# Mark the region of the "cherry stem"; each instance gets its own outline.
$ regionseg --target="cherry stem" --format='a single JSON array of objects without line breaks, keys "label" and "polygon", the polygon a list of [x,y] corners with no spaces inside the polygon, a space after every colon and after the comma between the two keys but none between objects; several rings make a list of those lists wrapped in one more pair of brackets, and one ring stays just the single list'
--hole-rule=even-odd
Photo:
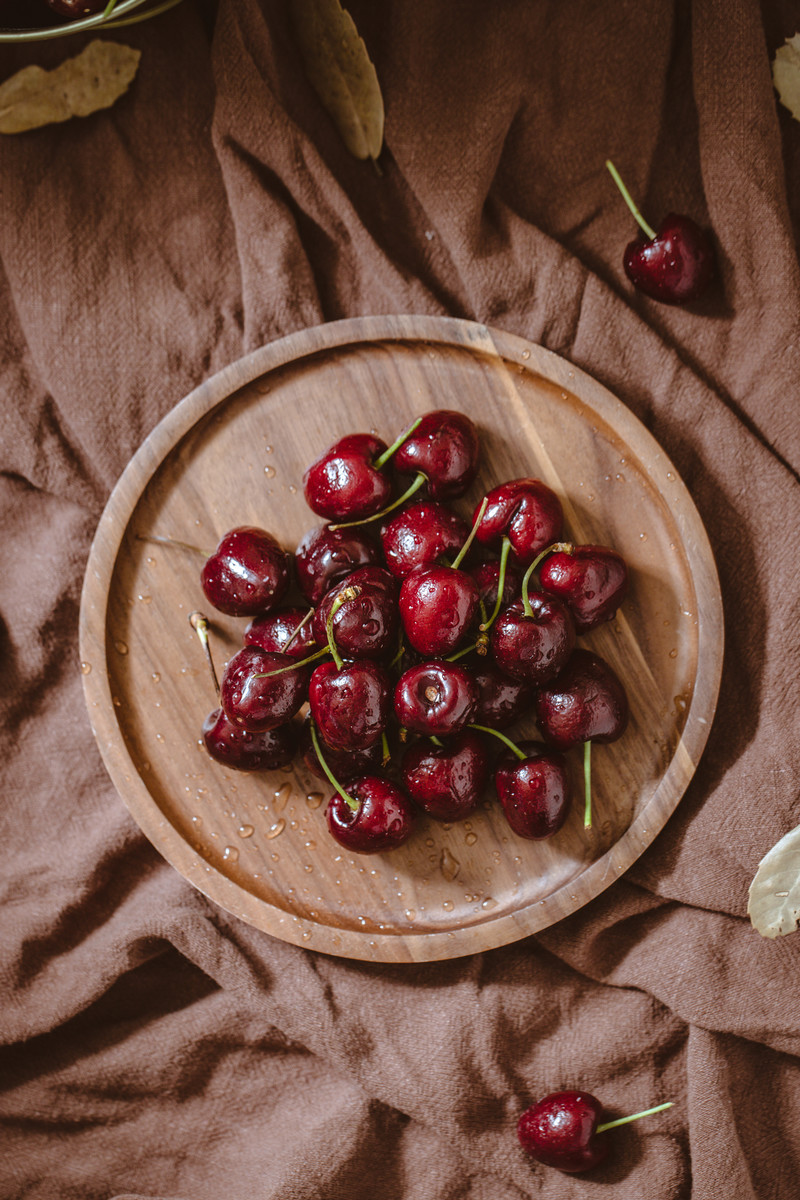
[{"label": "cherry stem", "polygon": [[556,552],[572,554],[575,546],[571,543],[562,543],[558,542],[550,545],[537,556],[526,570],[522,583],[522,597],[525,614],[530,617],[534,615],[530,605],[528,593],[529,583],[531,577],[545,557]]},{"label": "cherry stem", "polygon": [[469,534],[455,559],[451,565],[452,569],[458,569],[465,556],[469,550],[476,535],[480,523],[488,505],[488,497],[484,497]]},{"label": "cherry stem", "polygon": [[389,745],[387,736],[384,730],[381,735],[382,747],[382,762],[381,764],[384,768],[391,759],[391,751]]},{"label": "cherry stem", "polygon": [[108,18],[111,14],[116,6],[118,0],[108,0],[106,7],[103,12],[103,17]]},{"label": "cherry stem", "polygon": [[345,587],[336,597],[332,604],[326,623],[326,630],[328,645],[338,671],[342,671],[343,660],[336,647],[333,629],[333,622],[336,614],[341,606],[348,601],[356,598],[360,595],[362,590],[359,585]]},{"label": "cherry stem", "polygon": [[585,796],[584,829],[590,829],[592,824],[591,781],[591,741],[584,742],[584,774]]},{"label": "cherry stem", "polygon": [[334,531],[340,529],[363,525],[380,519],[401,505],[418,491],[428,479],[423,473],[418,473],[412,483],[401,496],[381,511],[368,517],[348,522],[330,525],[329,529]]},{"label": "cherry stem", "polygon": [[499,731],[479,724],[470,724],[469,728],[490,734],[504,743],[520,760],[524,760],[528,756],[518,746],[505,735]]},{"label": "cherry stem", "polygon": [[673,1106],[673,1102],[667,1102],[651,1108],[637,1113],[610,1121],[597,1126],[595,1133],[598,1134],[608,1130],[665,1110]]},{"label": "cherry stem", "polygon": [[384,451],[373,462],[373,467],[378,470],[382,468],[409,437],[422,421],[421,415]]},{"label": "cherry stem", "polygon": [[219,697],[220,689],[219,684],[210,649],[208,637],[208,621],[203,613],[196,611],[190,614],[189,619],[190,624],[197,634],[200,641],[204,649],[209,666],[216,695]]},{"label": "cherry stem", "polygon": [[439,737],[430,734],[429,739],[436,747],[441,748],[443,747],[443,744]]},{"label": "cherry stem", "polygon": [[283,647],[284,653],[312,617],[315,611],[313,607],[311,607],[300,622],[293,631]]},{"label": "cherry stem", "polygon": [[330,769],[322,753],[316,731],[315,724],[312,719],[309,726],[311,738],[315,753],[322,768],[327,778],[331,784],[346,802],[353,812],[357,812],[359,807],[358,802],[345,791]]},{"label": "cherry stem", "polygon": [[631,213],[640,227],[651,241],[657,237],[656,231],[648,224],[638,209],[614,165],[610,160],[606,160],[605,164],[611,175]]},{"label": "cherry stem", "polygon": [[138,533],[136,535],[137,539],[146,542],[170,546],[203,556],[205,558],[210,558],[213,552],[207,551],[195,546],[176,539],[158,535],[150,535]]},{"label": "cherry stem", "polygon": [[481,632],[486,632],[490,629],[500,610],[504,591],[508,557],[511,550],[511,543],[507,536],[504,536],[502,541],[497,588],[497,595],[491,616],[480,625]]},{"label": "cherry stem", "polygon": [[270,672],[257,674],[252,678],[266,678],[276,676],[302,667],[315,661],[329,653],[329,648],[326,644],[326,646],[303,659],[295,661],[289,665],[274,670]]}]

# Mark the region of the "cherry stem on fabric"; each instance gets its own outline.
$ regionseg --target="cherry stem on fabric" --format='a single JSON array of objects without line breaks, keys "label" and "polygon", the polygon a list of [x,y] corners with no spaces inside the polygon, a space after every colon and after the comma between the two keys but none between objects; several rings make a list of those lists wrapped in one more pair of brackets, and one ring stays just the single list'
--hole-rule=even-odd
[{"label": "cherry stem on fabric", "polygon": [[420,416],[384,451],[374,460],[372,465],[375,469],[380,470],[404,443],[419,425],[423,418]]},{"label": "cherry stem on fabric", "polygon": [[385,508],[371,516],[347,522],[330,525],[331,530],[336,530],[358,526],[381,519],[389,513],[400,506],[413,496],[427,481],[427,477],[421,471],[415,477],[411,484],[402,495]]},{"label": "cherry stem on fabric", "polygon": [[498,730],[478,724],[470,724],[468,727],[491,735],[497,738],[507,746],[516,756],[520,760],[524,760],[527,756],[512,740]]},{"label": "cherry stem on fabric", "polygon": [[308,622],[313,617],[315,609],[311,607],[293,631],[284,646],[283,651],[285,652]]},{"label": "cherry stem on fabric", "polygon": [[458,569],[465,556],[468,552],[473,542],[477,532],[478,527],[482,519],[488,504],[488,497],[484,497],[469,534],[455,559],[451,565],[452,570]]},{"label": "cherry stem on fabric", "polygon": [[208,621],[204,614],[198,611],[191,613],[188,619],[192,627],[195,631],[204,649],[206,657],[210,670],[216,696],[219,698],[220,688],[209,644],[208,633]]},{"label": "cherry stem on fabric", "polygon": [[584,777],[585,799],[584,824],[584,829],[590,829],[592,824],[591,778],[591,741],[584,742]]},{"label": "cherry stem on fabric", "polygon": [[511,542],[505,535],[502,540],[497,587],[497,595],[492,612],[488,620],[484,619],[479,628],[482,632],[486,632],[490,629],[500,610],[504,591],[508,557],[511,550]]},{"label": "cherry stem on fabric", "polygon": [[562,543],[558,542],[550,545],[539,554],[528,567],[523,578],[521,591],[524,611],[526,615],[530,617],[534,616],[529,600],[529,581],[543,559],[552,553],[559,552],[571,554],[574,549],[573,543]]},{"label": "cherry stem on fabric", "polygon": [[611,1129],[668,1109],[673,1106],[673,1102],[667,1102],[651,1108],[637,1113],[610,1121],[597,1126],[595,1134],[601,1133]]},{"label": "cherry stem on fabric", "polygon": [[338,671],[342,671],[343,660],[336,647],[333,629],[333,622],[336,614],[341,606],[348,601],[357,598],[361,593],[362,588],[356,585],[344,588],[336,597],[332,604],[326,623],[326,630],[328,646]]},{"label": "cherry stem on fabric", "polygon": [[358,802],[345,791],[330,769],[322,753],[317,735],[315,724],[312,719],[309,726],[311,739],[313,747],[319,762],[328,780],[335,789],[342,797],[346,802],[353,812],[357,812],[359,807]]},{"label": "cherry stem on fabric", "polygon": [[620,176],[615,166],[610,160],[606,160],[605,164],[620,192],[626,204],[637,223],[651,241],[657,237],[656,231],[648,224],[637,207]]}]

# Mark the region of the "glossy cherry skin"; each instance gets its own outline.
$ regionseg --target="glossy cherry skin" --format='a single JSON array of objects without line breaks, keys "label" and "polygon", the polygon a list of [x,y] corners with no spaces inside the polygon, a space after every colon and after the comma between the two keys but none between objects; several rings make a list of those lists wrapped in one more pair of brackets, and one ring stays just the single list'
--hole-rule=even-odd
[{"label": "glossy cherry skin", "polygon": [[229,720],[235,725],[253,732],[274,729],[290,720],[305,702],[310,668],[297,666],[292,670],[283,670],[278,674],[268,674],[295,663],[288,655],[267,652],[256,646],[246,646],[235,654],[227,664],[221,677],[220,696],[221,705]]},{"label": "glossy cherry skin", "polygon": [[457,732],[473,721],[478,705],[478,690],[469,672],[462,666],[444,661],[433,661],[414,666],[405,671],[398,681],[394,693],[394,711],[402,727],[429,736],[444,736]]},{"label": "glossy cherry skin", "polygon": [[374,462],[387,448],[385,443],[372,434],[353,434],[340,439],[309,467],[303,475],[304,498],[313,512],[329,521],[340,522],[363,519],[376,514],[389,504],[391,493],[391,481],[389,475],[375,468]]},{"label": "glossy cherry skin", "polygon": [[403,580],[399,598],[399,610],[406,636],[413,649],[427,657],[448,656],[457,648],[475,618],[479,603],[478,587],[471,575],[448,567],[432,566],[415,570]]},{"label": "glossy cherry skin", "polygon": [[343,750],[364,749],[379,741],[388,721],[391,708],[391,680],[386,670],[373,661],[364,659],[346,664],[339,670],[334,663],[324,663],[317,667],[311,676],[308,693],[311,716],[327,744]]},{"label": "glossy cherry skin", "polygon": [[[377,741],[368,747],[356,750],[343,750],[329,745],[317,729],[317,736],[322,754],[327,765],[336,779],[343,784],[358,776],[372,773],[381,765],[382,751],[381,742]],[[308,770],[319,779],[329,782],[315,750],[310,734],[310,722],[306,721],[301,730],[299,751]]]},{"label": "glossy cherry skin", "polygon": [[49,6],[56,14],[71,19],[75,19],[96,14],[102,11],[107,5],[107,0],[47,0]]},{"label": "glossy cherry skin", "polygon": [[206,598],[219,611],[232,616],[256,616],[277,605],[283,597],[289,585],[288,557],[270,533],[257,527],[241,526],[229,531],[220,541],[215,551],[206,561],[201,572],[201,585]]},{"label": "glossy cherry skin", "polygon": [[[558,540],[563,522],[563,512],[561,504],[555,493],[541,481],[529,477],[506,482],[487,493],[488,503],[476,533],[477,541],[500,550],[503,536],[508,536],[513,551],[520,563],[528,565],[549,545]],[[473,524],[477,519],[480,505],[473,514]]]},{"label": "glossy cherry skin", "polygon": [[715,274],[715,258],[713,246],[707,232],[689,217],[671,213],[665,217],[653,239],[638,237],[629,243],[624,253],[623,262],[625,273],[636,288],[651,298],[666,304],[681,305],[698,299],[707,288]]},{"label": "glossy cherry skin", "polygon": [[381,534],[381,542],[387,568],[395,575],[402,579],[417,568],[435,564],[443,557],[455,558],[469,534],[469,527],[460,517],[442,504],[432,501],[421,501],[409,505],[383,527]]},{"label": "glossy cherry skin", "polygon": [[273,653],[283,653],[294,659],[303,659],[315,651],[318,647],[315,641],[310,619],[296,632],[309,611],[301,608],[283,608],[257,617],[250,621],[244,631],[244,641],[246,645],[254,645]]},{"label": "glossy cherry skin", "polygon": [[585,649],[576,649],[563,670],[535,695],[536,722],[548,743],[559,750],[566,750],[586,742],[613,742],[624,733],[629,717],[629,706],[623,685],[609,664],[599,656]]},{"label": "glossy cherry skin", "polygon": [[295,573],[299,589],[309,604],[316,606],[332,587],[360,567],[380,564],[381,558],[379,547],[367,534],[356,528],[333,529],[325,524],[311,530],[305,535],[296,549],[294,559]]},{"label": "glossy cherry skin", "polygon": [[549,1095],[527,1109],[519,1119],[517,1130],[519,1140],[523,1148],[540,1163],[571,1173],[588,1170],[604,1161],[609,1153],[610,1145],[603,1134],[595,1135],[603,1110],[600,1101],[589,1093],[577,1091],[565,1091]]},{"label": "glossy cherry skin", "polygon": [[562,827],[569,813],[571,795],[567,763],[561,754],[546,749],[536,742],[521,742],[518,747],[527,755],[522,760],[509,751],[498,759],[495,772],[495,785],[500,803],[509,825],[517,835],[527,839],[538,840],[550,837]]},{"label": "glossy cherry skin", "polygon": [[429,493],[434,500],[451,499],[463,495],[477,474],[480,447],[477,431],[472,421],[465,415],[456,411],[441,409],[425,414],[417,426],[393,456],[393,468],[400,473],[421,473],[426,476]]},{"label": "glossy cherry skin", "polygon": [[[499,560],[487,560],[467,570],[477,584],[480,598],[487,610],[491,612],[497,599],[500,565]],[[501,604],[508,605],[520,596],[522,573],[510,557],[507,561]]]},{"label": "glossy cherry skin", "polygon": [[328,592],[316,610],[313,619],[313,636],[319,646],[327,643],[327,623],[331,610],[339,597],[351,590],[358,593],[342,601],[333,618],[332,630],[336,646],[342,657],[380,659],[397,651],[399,620],[397,602],[398,583],[389,572],[377,567],[365,567],[354,572]]},{"label": "glossy cherry skin", "polygon": [[247,731],[232,723],[221,708],[217,708],[208,715],[202,727],[203,740],[207,751],[212,758],[229,768],[244,771],[254,771],[275,770],[292,762],[297,745],[297,732],[294,723],[284,724],[274,729],[257,732]]},{"label": "glossy cherry skin", "polygon": [[544,561],[539,572],[541,590],[562,600],[570,610],[577,632],[581,634],[613,619],[627,592],[628,574],[624,559],[615,551],[607,547],[592,545],[578,545],[570,552],[555,552]]},{"label": "glossy cherry skin", "polygon": [[575,645],[576,636],[572,619],[565,605],[559,600],[539,592],[529,593],[529,601],[533,615],[526,615],[522,599],[500,611],[490,633],[490,647],[496,663],[502,671],[518,681],[539,687],[557,674],[566,663]]},{"label": "glossy cherry skin", "polygon": [[358,853],[372,853],[392,850],[406,842],[413,831],[416,817],[411,802],[401,789],[382,776],[377,774],[363,776],[350,782],[346,791],[359,804],[355,811],[337,791],[332,795],[326,811],[328,827],[335,840],[348,850]]},{"label": "glossy cherry skin", "polygon": [[434,819],[445,821],[458,821],[472,814],[478,805],[489,780],[492,756],[485,737],[475,730],[463,729],[439,747],[426,740],[419,740],[406,750],[402,760],[401,777],[404,788],[415,803]]},{"label": "glossy cherry skin", "polygon": [[469,668],[479,691],[479,705],[474,719],[475,723],[495,729],[505,729],[533,709],[533,690],[529,685],[509,678],[488,656],[480,657],[476,655],[463,664]]}]

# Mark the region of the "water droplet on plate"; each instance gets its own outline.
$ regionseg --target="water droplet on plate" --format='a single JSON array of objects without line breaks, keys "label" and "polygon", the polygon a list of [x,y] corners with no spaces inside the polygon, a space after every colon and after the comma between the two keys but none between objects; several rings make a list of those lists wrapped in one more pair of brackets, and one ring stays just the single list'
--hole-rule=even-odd
[{"label": "water droplet on plate", "polygon": [[281,785],[274,793],[274,807],[276,812],[280,813],[285,809],[291,794],[292,789],[290,783],[286,782]]},{"label": "water droplet on plate", "polygon": [[672,659],[676,658],[678,652],[676,648],[674,648],[669,651],[669,657]]},{"label": "water droplet on plate", "polygon": [[269,827],[266,833],[267,839],[273,839],[279,836],[285,828],[286,824],[285,820],[282,818]]},{"label": "water droplet on plate", "polygon": [[481,904],[481,908],[486,910],[491,909],[497,906],[498,903],[493,897],[489,896],[483,900]]},{"label": "water droplet on plate", "polygon": [[530,350],[527,349],[522,351],[521,357],[525,360],[530,359],[531,354]]},{"label": "water droplet on plate", "polygon": [[86,662],[81,662],[80,669],[82,674],[87,675],[92,672],[92,667],[90,663]]},{"label": "water droplet on plate", "polygon": [[225,846],[223,853],[223,860],[229,862],[237,862],[239,858],[239,850],[235,847],[229,846]]},{"label": "water droplet on plate", "polygon": [[307,805],[310,809],[314,810],[320,807],[324,798],[323,792],[314,792],[307,793],[306,800]]},{"label": "water droplet on plate", "polygon": [[453,911],[454,907],[454,902],[447,900],[442,903],[442,907],[445,911],[449,912]]},{"label": "water droplet on plate", "polygon": [[264,472],[267,478],[271,478],[275,477],[276,472],[274,467],[268,464],[264,468]]},{"label": "water droplet on plate", "polygon": [[470,846],[475,844],[478,841],[477,836],[474,832],[466,833],[465,839],[465,843]]},{"label": "water droplet on plate", "polygon": [[161,679],[160,672],[153,672],[151,677],[154,683],[158,684]]},{"label": "water droplet on plate", "polygon": [[129,651],[128,645],[124,641],[120,640],[116,640],[114,643],[115,648],[119,654],[123,655],[127,655]]},{"label": "water droplet on plate", "polygon": [[238,830],[238,833],[241,838],[248,838],[252,836],[254,832],[254,827],[249,824],[241,824]]},{"label": "water droplet on plate", "polygon": [[457,877],[461,865],[455,857],[445,848],[441,851],[440,866],[441,872],[446,881],[452,881]]},{"label": "water droplet on plate", "polygon": [[136,597],[142,604],[149,605],[152,601],[152,597],[148,594],[140,594]]}]

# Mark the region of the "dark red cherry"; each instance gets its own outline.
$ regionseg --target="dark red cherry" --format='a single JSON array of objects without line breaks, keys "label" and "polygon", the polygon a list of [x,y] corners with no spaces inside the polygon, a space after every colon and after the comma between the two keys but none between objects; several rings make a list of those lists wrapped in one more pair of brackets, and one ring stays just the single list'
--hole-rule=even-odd
[{"label": "dark red cherry", "polygon": [[501,756],[497,763],[495,773],[495,785],[501,806],[511,828],[516,834],[527,839],[540,840],[550,837],[562,827],[568,815],[571,799],[568,769],[565,759],[558,752],[546,750],[537,742],[521,742],[518,749],[526,754],[522,759],[510,752]]},{"label": "dark red cherry", "polygon": [[463,495],[478,473],[479,443],[477,431],[472,421],[462,413],[451,410],[437,410],[424,415],[417,426],[395,453],[393,460],[395,470],[401,473],[421,473],[426,476],[429,493],[434,500],[451,499]]},{"label": "dark red cherry", "polygon": [[577,649],[561,672],[535,695],[535,707],[537,724],[548,743],[559,750],[566,750],[586,742],[612,742],[624,733],[629,717],[628,701],[623,685],[610,665],[599,656],[585,649]]},{"label": "dark red cherry", "polygon": [[331,796],[326,812],[329,830],[337,842],[350,851],[358,853],[372,853],[393,850],[407,841],[413,831],[416,816],[411,802],[402,790],[383,776],[375,774],[363,776],[348,783],[348,794],[355,803],[355,808],[337,791]]},{"label": "dark red cherry", "polygon": [[203,724],[202,731],[205,747],[211,757],[227,767],[243,771],[256,771],[275,770],[291,763],[297,746],[297,732],[294,724],[290,722],[273,729],[259,732],[251,732],[233,724],[220,707],[210,713]]},{"label": "dark red cherry", "polygon": [[381,558],[379,547],[367,534],[356,528],[333,529],[325,524],[311,530],[304,536],[295,553],[294,562],[297,582],[301,592],[311,605],[316,606],[330,589],[359,567],[370,565],[379,565]]},{"label": "dark red cherry", "polygon": [[288,557],[270,533],[257,527],[243,526],[229,531],[221,540],[214,553],[206,560],[201,573],[201,585],[206,598],[219,611],[232,616],[256,616],[277,605],[287,590],[289,582]]},{"label": "dark red cherry", "polygon": [[577,1091],[564,1091],[547,1096],[526,1110],[519,1119],[517,1132],[520,1143],[537,1161],[569,1173],[587,1170],[602,1163],[608,1155],[611,1143],[602,1135],[595,1134],[603,1111],[600,1101],[589,1093]]},{"label": "dark red cherry", "polygon": [[335,585],[326,595],[315,612],[313,620],[314,640],[321,646],[327,641],[327,625],[333,606],[337,604],[332,626],[334,641],[341,656],[347,658],[383,658],[397,649],[399,618],[397,603],[398,582],[389,572],[377,567],[365,567],[354,572],[341,583]]},{"label": "dark red cherry", "polygon": [[[267,652],[256,646],[246,646],[231,658],[223,672],[220,689],[220,701],[225,714],[234,725],[253,732],[273,729],[288,722],[305,702],[310,668],[296,666],[290,656]],[[282,668],[293,667],[290,671]]]},{"label": "dark red cherry", "polygon": [[[500,561],[495,559],[485,561],[467,570],[477,584],[480,598],[487,610],[491,612],[497,599],[500,571]],[[507,561],[501,603],[507,606],[520,596],[522,573],[513,561]]]},{"label": "dark red cherry", "polygon": [[[337,779],[344,783],[360,775],[373,773],[381,765],[382,753],[381,741],[377,741],[367,748],[355,750],[343,750],[330,746],[317,730],[317,737],[321,744],[321,751],[329,768]],[[300,734],[300,753],[308,770],[318,778],[328,781],[310,736],[310,721],[306,720]]]},{"label": "dark red cherry", "polygon": [[329,521],[338,522],[363,519],[378,513],[388,504],[391,494],[391,482],[388,472],[383,472],[373,464],[388,447],[375,435],[358,433],[346,436],[335,443],[307,469],[303,477],[304,496],[309,507],[318,515]]},{"label": "dark red cherry", "polygon": [[615,551],[607,547],[592,545],[576,545],[570,552],[558,551],[546,558],[539,572],[541,590],[557,597],[568,606],[579,635],[603,623],[613,619],[627,592],[628,574],[624,559]]},{"label": "dark red cherry", "polygon": [[418,568],[404,578],[400,592],[399,603],[400,614],[407,639],[415,650],[426,657],[446,656],[454,651],[475,619],[479,602],[478,588],[473,578],[464,571],[441,566]]},{"label": "dark red cherry", "polygon": [[432,501],[420,501],[409,505],[383,527],[381,534],[381,542],[387,567],[394,575],[403,578],[416,568],[436,564],[443,556],[455,558],[469,534],[469,527],[459,516],[443,505]]},{"label": "dark red cherry", "polygon": [[402,674],[394,690],[394,710],[400,724],[407,729],[430,736],[444,736],[457,732],[473,721],[478,705],[478,690],[469,672],[462,666],[444,661],[433,661],[413,666]]},{"label": "dark red cherry", "polygon": [[391,680],[385,669],[373,661],[366,659],[344,664],[340,670],[335,663],[324,663],[317,667],[311,677],[308,693],[311,716],[325,742],[339,749],[347,750],[364,749],[380,740],[387,723],[391,706]]},{"label": "dark red cherry", "polygon": [[661,223],[655,236],[649,239],[640,236],[629,243],[624,252],[623,263],[625,273],[637,289],[653,299],[670,305],[683,305],[698,299],[707,289],[715,274],[715,257],[712,243],[707,233],[690,217],[669,213]]},{"label": "dark red cherry", "polygon": [[539,687],[557,674],[566,663],[575,645],[575,628],[566,606],[559,600],[539,592],[529,593],[530,613],[526,612],[523,600],[517,601],[501,611],[491,630],[490,645],[495,661],[502,671],[518,681]]},{"label": "dark red cherry", "polygon": [[[488,504],[477,530],[477,541],[500,550],[504,536],[509,539],[513,552],[521,563],[528,565],[549,545],[558,540],[563,522],[562,506],[556,494],[546,485],[537,479],[525,478],[506,482],[487,493]],[[473,520],[477,518],[479,508],[477,508]]]},{"label": "dark red cherry", "polygon": [[476,655],[464,664],[469,668],[479,691],[479,703],[474,722],[495,729],[505,729],[533,709],[533,690],[529,685],[512,679],[500,669],[488,656],[480,657]]},{"label": "dark red cherry", "polygon": [[401,776],[404,788],[413,801],[430,816],[438,820],[455,821],[465,818],[474,812],[488,783],[490,773],[491,755],[486,739],[477,731],[465,729],[438,746],[428,740],[419,740],[406,750],[402,759]]},{"label": "dark red cherry", "polygon": [[246,645],[256,645],[269,652],[286,654],[293,659],[303,659],[315,651],[318,647],[315,641],[308,610],[300,608],[283,608],[257,617],[250,621],[244,630],[244,641]]},{"label": "dark red cherry", "polygon": [[107,5],[108,0],[47,0],[49,7],[59,15],[73,20],[92,15],[102,12]]}]

